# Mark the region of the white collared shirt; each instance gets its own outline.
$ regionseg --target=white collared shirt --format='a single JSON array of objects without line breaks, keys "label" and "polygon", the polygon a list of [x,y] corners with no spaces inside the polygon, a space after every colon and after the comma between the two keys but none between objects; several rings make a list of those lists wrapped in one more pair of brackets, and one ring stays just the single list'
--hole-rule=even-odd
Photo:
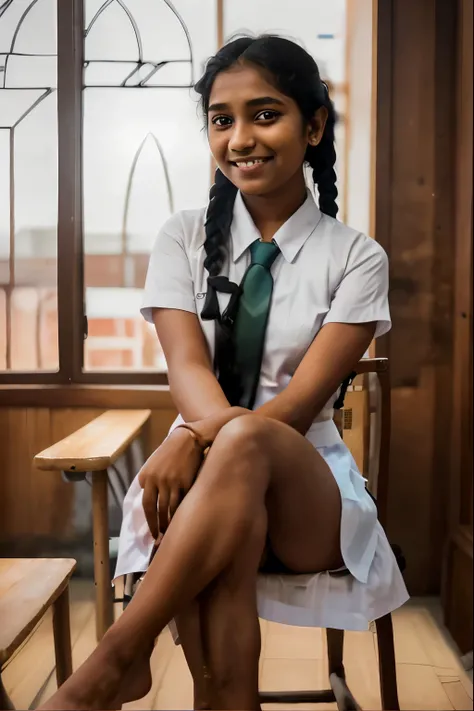
[{"label": "white collared shirt", "polygon": [[[388,301],[388,259],[382,247],[372,239],[321,213],[308,190],[307,200],[273,236],[281,252],[272,266],[274,285],[255,409],[282,391],[288,383],[319,330],[328,322],[355,323],[377,322],[376,337],[386,333],[391,325]],[[142,313],[146,320],[152,322],[152,308],[172,308],[196,313],[199,318],[205,302],[208,274],[204,267],[205,209],[179,212],[170,218],[159,233],[151,255],[145,287]],[[260,235],[239,192],[235,200],[228,259],[221,272],[233,282],[239,284],[250,262],[250,246]],[[319,414],[306,435],[315,446],[330,446],[341,440],[332,421],[335,394]],[[213,359],[214,353],[214,322],[200,320]],[[221,314],[228,303],[229,295],[218,293]]]}]

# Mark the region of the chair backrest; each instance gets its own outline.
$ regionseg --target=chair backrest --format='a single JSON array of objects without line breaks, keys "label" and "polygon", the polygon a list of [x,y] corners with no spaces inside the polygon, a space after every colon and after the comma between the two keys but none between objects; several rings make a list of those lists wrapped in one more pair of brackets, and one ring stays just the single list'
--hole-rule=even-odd
[{"label": "chair backrest", "polygon": [[379,520],[385,527],[387,519],[388,488],[389,484],[390,434],[391,399],[389,365],[387,358],[365,358],[360,361],[356,369],[357,375],[376,374],[377,386],[375,400],[375,417],[371,419],[371,439],[374,445],[373,449],[375,462],[371,462],[373,466],[373,474],[369,478],[369,489],[377,500]]}]

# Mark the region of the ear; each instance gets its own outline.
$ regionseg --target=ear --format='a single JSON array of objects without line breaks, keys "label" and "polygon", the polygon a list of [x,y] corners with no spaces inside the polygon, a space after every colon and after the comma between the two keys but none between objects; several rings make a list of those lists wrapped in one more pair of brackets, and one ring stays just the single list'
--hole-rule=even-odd
[{"label": "ear", "polygon": [[328,116],[328,111],[326,107],[322,105],[315,113],[309,125],[308,134],[308,144],[314,147],[318,145],[322,138]]}]

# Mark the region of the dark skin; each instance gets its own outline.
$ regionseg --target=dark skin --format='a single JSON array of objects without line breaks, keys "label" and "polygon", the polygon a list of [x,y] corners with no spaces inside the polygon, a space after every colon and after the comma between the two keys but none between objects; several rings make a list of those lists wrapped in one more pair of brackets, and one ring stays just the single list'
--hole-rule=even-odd
[{"label": "dark skin", "polygon": [[[317,110],[310,124],[302,121],[301,111],[295,101],[278,91],[261,72],[244,63],[216,77],[209,104],[208,133],[211,151],[220,170],[242,192],[247,207],[264,240],[270,241],[275,233],[301,205],[306,197],[306,188],[302,168],[304,157],[308,144],[315,146],[320,142],[327,118],[327,111],[324,106]],[[265,158],[265,162],[256,170],[246,172],[236,166],[237,162],[250,157]]]},{"label": "dark skin", "polygon": [[[153,641],[172,617],[177,618],[181,640],[195,681],[195,707],[223,709],[258,709],[258,664],[260,641],[255,596],[257,573],[269,534],[275,554],[294,572],[317,572],[341,565],[340,540],[341,501],[338,487],[324,460],[304,436],[317,414],[369,347],[376,324],[327,324],[316,336],[287,388],[255,412],[230,407],[215,377],[206,343],[196,314],[162,308],[154,312],[155,326],[168,363],[171,392],[176,406],[197,436],[180,427],[160,446],[143,467],[138,478],[144,490],[143,503],[151,534],[167,531],[148,572],[130,605],[82,667],[64,685],[43,709],[116,709],[123,702],[144,695],[150,686],[149,656]],[[237,185],[264,240],[270,240],[280,226],[297,210],[305,198],[303,159],[307,144],[320,142],[327,114],[321,108],[306,125],[295,102],[278,91],[264,74],[244,64],[218,76],[212,89],[209,117],[209,143],[219,168]],[[233,164],[254,157],[271,159],[247,172]],[[213,445],[202,464],[202,445]],[[157,516],[158,492],[161,506]]]}]

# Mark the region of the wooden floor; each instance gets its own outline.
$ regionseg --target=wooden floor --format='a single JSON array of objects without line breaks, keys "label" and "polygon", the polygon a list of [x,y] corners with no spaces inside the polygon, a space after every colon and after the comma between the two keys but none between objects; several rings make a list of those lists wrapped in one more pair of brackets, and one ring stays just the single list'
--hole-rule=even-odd
[{"label": "wooden floor", "polygon": [[[439,621],[439,605],[435,599],[412,600],[394,616],[400,702],[402,709],[427,710],[473,709],[473,687]],[[261,689],[320,688],[328,684],[323,631],[288,627],[262,622]],[[55,686],[51,617],[47,616],[30,640],[9,664],[2,674],[5,686],[17,709],[35,708],[53,693]],[[192,689],[191,680],[180,648],[174,646],[168,630],[160,636],[152,659],[153,687],[146,699],[123,707],[129,709],[192,709]],[[362,708],[374,711],[381,708],[378,684],[375,638],[372,632],[347,633],[345,659],[349,685]],[[95,642],[95,631],[92,582],[73,581],[71,594],[73,654],[75,668],[92,652]],[[336,708],[328,704],[313,707],[322,710]]]}]

